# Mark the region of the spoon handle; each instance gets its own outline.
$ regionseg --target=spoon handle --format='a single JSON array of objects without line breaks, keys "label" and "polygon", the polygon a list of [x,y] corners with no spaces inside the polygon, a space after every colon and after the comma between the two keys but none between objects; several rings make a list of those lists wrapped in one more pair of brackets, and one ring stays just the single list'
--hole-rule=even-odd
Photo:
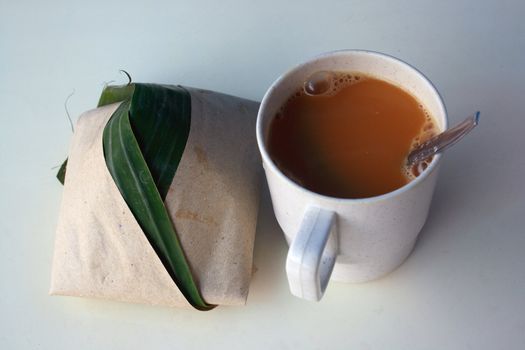
[{"label": "spoon handle", "polygon": [[443,151],[456,143],[472,130],[478,124],[479,120],[480,112],[478,111],[464,120],[464,121],[452,128],[448,129],[423,143],[410,152],[408,156],[407,162],[409,166],[420,162],[435,154]]}]

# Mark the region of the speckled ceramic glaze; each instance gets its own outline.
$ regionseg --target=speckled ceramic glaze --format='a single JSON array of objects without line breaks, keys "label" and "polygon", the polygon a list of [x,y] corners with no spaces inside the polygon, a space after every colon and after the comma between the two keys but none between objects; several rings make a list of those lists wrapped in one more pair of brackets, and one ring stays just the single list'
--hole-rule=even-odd
[{"label": "speckled ceramic glaze", "polygon": [[341,199],[329,197],[315,193],[301,187],[286,177],[275,165],[267,153],[266,142],[270,121],[289,96],[313,73],[320,70],[356,71],[394,83],[412,94],[424,105],[440,129],[444,130],[447,126],[446,110],[441,98],[431,82],[413,67],[393,57],[375,52],[355,50],[342,50],[323,54],[292,69],[277,79],[265,94],[259,111],[257,125],[257,138],[270,191],[275,215],[290,245],[297,233],[309,208],[320,208],[329,213],[334,213],[335,219],[329,229],[336,234],[337,255],[335,265],[330,280],[349,282],[363,282],[378,278],[392,271],[404,261],[412,250],[417,237],[426,220],[437,177],[440,155],[436,156],[430,165],[420,176],[403,187],[384,195],[363,199]]}]

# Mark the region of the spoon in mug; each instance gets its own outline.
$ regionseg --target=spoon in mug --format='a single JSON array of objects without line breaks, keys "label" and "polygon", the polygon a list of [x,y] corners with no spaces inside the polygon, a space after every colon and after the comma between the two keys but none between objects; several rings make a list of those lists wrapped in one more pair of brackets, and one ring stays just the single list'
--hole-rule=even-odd
[{"label": "spoon in mug", "polygon": [[[480,112],[478,111],[468,117],[462,122],[454,127],[447,130],[435,136],[424,142],[410,152],[407,158],[407,165],[410,166],[417,164],[429,158],[435,154],[442,152],[456,143],[478,125],[479,121]],[[317,71],[308,77],[305,81],[303,85],[304,92],[310,96],[319,96],[327,94],[333,89],[335,73],[328,71]]]},{"label": "spoon in mug", "polygon": [[424,142],[410,152],[407,158],[407,165],[411,166],[420,162],[434,155],[434,154],[442,152],[456,143],[460,140],[479,124],[480,111],[478,111],[468,117],[463,121],[454,127],[446,130]]}]

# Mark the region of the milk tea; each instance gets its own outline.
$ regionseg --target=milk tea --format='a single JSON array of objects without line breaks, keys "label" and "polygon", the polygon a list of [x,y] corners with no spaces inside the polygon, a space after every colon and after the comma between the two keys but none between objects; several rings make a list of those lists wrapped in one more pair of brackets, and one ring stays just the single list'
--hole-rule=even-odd
[{"label": "milk tea", "polygon": [[363,198],[376,196],[390,192],[406,184],[417,176],[428,163],[409,169],[406,165],[406,158],[411,149],[432,136],[437,132],[436,124],[418,100],[400,87],[376,78],[358,73],[338,72],[332,90],[328,94],[320,96],[309,96],[304,93],[302,87],[290,97],[271,121],[267,142],[271,158],[285,175],[307,189],[325,195],[340,198]]}]

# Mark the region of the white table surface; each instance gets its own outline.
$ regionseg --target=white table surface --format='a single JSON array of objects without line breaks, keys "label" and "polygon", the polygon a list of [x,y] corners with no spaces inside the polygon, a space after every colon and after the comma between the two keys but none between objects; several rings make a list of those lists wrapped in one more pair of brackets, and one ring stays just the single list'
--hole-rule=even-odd
[{"label": "white table surface", "polygon": [[[525,349],[525,118],[523,105],[525,88],[525,3],[521,1],[271,1],[155,1],[136,3],[128,1],[18,1],[0,0],[0,250],[0,349],[227,349]],[[54,236],[62,188],[54,177],[55,167],[66,157],[71,134],[64,110],[64,100],[74,90],[68,106],[73,117],[95,106],[104,81],[126,81],[117,71],[125,68],[137,81],[172,83],[208,88],[260,101],[268,85],[285,70],[316,53],[341,48],[364,48],[392,54],[420,68],[436,85],[445,99],[452,124],[478,109],[482,111],[481,124],[475,132],[445,156],[429,218],[411,257],[395,272],[375,282],[358,285],[331,284],[321,303],[304,302],[289,295],[284,270],[287,247],[274,217],[265,187],[257,232],[254,261],[257,266],[246,307],[222,307],[207,313],[87,299],[47,296]]]}]

